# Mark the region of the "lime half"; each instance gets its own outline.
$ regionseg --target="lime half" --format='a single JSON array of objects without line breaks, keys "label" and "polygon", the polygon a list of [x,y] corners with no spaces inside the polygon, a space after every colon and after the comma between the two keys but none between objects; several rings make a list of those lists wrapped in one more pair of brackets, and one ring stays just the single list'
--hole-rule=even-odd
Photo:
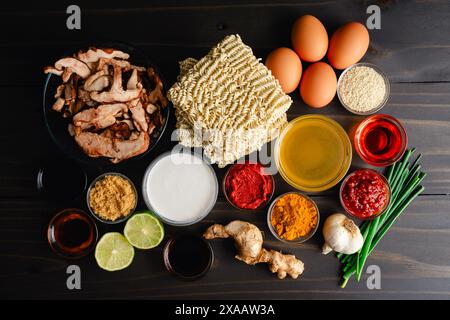
[{"label": "lime half", "polygon": [[95,252],[95,258],[100,268],[109,271],[116,271],[124,269],[130,265],[133,260],[134,256],[134,249],[133,247],[122,234],[115,232],[110,232],[112,233],[107,233],[101,238],[97,244]]},{"label": "lime half", "polygon": [[135,247],[141,249],[150,249],[155,247],[160,244],[164,237],[164,231],[163,226],[159,220],[155,216],[148,212],[144,212],[135,214],[128,220],[124,229],[124,234],[127,240]]}]

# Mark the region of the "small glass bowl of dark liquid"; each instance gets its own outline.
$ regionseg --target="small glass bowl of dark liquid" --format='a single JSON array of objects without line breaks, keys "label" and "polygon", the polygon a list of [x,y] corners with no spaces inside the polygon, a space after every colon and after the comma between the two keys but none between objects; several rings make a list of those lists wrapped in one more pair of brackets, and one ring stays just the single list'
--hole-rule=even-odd
[{"label": "small glass bowl of dark liquid", "polygon": [[60,203],[72,200],[82,195],[86,189],[87,185],[87,176],[84,170],[77,164],[70,160],[59,158],[53,159],[46,163],[38,170],[36,183],[38,191],[52,201],[60,202]]},{"label": "small glass bowl of dark liquid", "polygon": [[205,275],[211,268],[214,258],[213,252],[210,244],[201,237],[193,235],[182,235],[178,237],[170,239],[166,244],[164,248],[164,263],[168,271],[184,280],[195,280],[200,278]]},{"label": "small glass bowl of dark liquid", "polygon": [[66,258],[80,258],[90,253],[94,248],[96,244],[98,236],[98,231],[95,223],[92,217],[80,209],[65,209],[54,216],[52,220],[50,221],[47,232],[47,236],[50,247],[58,254]]}]

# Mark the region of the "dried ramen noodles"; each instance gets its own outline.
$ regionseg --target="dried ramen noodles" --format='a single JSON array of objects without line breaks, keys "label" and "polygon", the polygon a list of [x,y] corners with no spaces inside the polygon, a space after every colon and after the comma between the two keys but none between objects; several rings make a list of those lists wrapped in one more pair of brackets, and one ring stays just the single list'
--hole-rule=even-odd
[{"label": "dried ramen noodles", "polygon": [[292,101],[288,95],[284,94],[277,80],[273,77],[268,69],[254,56],[250,47],[246,46],[238,35],[228,36],[199,61],[189,58],[180,63],[180,73],[177,83],[169,90],[168,97],[174,103],[179,139],[180,144],[189,147],[203,147],[204,153],[211,161],[223,167],[252,152],[261,149],[263,144],[277,137],[281,128],[286,124],[286,112]]}]

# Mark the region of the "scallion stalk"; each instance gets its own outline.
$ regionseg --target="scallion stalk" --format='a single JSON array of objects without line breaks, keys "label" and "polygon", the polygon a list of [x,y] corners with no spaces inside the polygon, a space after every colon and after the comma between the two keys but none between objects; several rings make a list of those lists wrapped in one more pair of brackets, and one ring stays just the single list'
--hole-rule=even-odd
[{"label": "scallion stalk", "polygon": [[424,187],[420,184],[427,175],[421,171],[420,161],[423,155],[418,155],[411,165],[409,165],[409,160],[415,149],[411,149],[406,151],[402,160],[390,166],[386,173],[386,177],[391,187],[391,196],[390,203],[383,215],[370,221],[366,221],[362,223],[360,229],[363,234],[364,244],[362,248],[359,252],[350,255],[340,254],[337,255],[343,266],[342,270],[343,272],[341,287],[344,288],[352,276],[356,273],[358,282],[360,280],[364,265],[368,257],[380,241],[389,230],[398,218],[418,195],[424,191]]}]

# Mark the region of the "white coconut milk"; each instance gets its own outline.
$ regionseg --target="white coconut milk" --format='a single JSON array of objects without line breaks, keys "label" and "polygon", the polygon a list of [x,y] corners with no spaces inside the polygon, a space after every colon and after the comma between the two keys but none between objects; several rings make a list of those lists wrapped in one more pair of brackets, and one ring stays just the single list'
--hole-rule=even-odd
[{"label": "white coconut milk", "polygon": [[206,216],[215,204],[217,198],[218,188],[217,178],[211,167],[197,156],[186,152],[184,153],[168,153],[155,160],[149,167],[144,178],[143,187],[143,193],[147,206],[169,224],[178,224],[185,225],[197,222]]}]

